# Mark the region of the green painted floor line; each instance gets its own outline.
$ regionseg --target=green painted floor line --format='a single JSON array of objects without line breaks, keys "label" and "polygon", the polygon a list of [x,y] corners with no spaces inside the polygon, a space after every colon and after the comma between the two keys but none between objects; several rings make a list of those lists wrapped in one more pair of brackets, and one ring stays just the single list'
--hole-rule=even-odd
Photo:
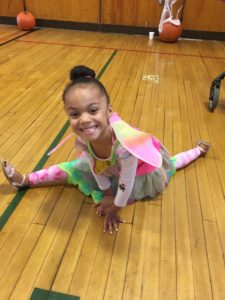
[{"label": "green painted floor line", "polygon": [[[3,213],[0,218],[0,230],[3,230],[2,229],[8,220],[19,203],[27,191],[29,189],[22,189],[16,194],[6,209]],[[47,162],[48,158],[48,152],[52,149],[58,144],[62,137],[70,126],[68,121],[67,121],[55,138],[35,167],[32,171],[33,172],[34,172],[43,168],[44,164]],[[115,50],[105,64],[96,77],[99,80],[113,59],[117,52],[117,50]]]},{"label": "green painted floor line", "polygon": [[115,50],[110,57],[106,63],[100,71],[96,78],[97,78],[99,81],[101,77],[109,65],[113,59],[117,52],[117,50]]},{"label": "green painted floor line", "polygon": [[30,300],[78,300],[81,298],[79,297],[62,293],[50,291],[38,288],[34,288],[33,292],[30,298]]}]

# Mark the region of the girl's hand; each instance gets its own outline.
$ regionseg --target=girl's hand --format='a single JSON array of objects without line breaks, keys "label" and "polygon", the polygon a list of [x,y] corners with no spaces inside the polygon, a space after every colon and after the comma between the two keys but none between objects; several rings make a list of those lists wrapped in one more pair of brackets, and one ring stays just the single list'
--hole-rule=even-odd
[{"label": "girl's hand", "polygon": [[98,206],[97,209],[96,214],[99,216],[105,215],[107,208],[108,208],[114,204],[114,198],[111,196],[105,196],[101,202]]},{"label": "girl's hand", "polygon": [[119,230],[119,223],[123,223],[126,221],[122,221],[117,215],[117,212],[122,208],[115,206],[113,203],[111,206],[106,209],[104,221],[103,232],[105,232],[108,230],[110,234],[112,234],[114,229],[117,233]]}]

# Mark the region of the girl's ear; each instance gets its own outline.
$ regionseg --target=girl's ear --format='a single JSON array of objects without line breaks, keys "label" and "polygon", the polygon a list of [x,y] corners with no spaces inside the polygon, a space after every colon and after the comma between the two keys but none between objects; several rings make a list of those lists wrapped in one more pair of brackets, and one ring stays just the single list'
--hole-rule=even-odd
[{"label": "girl's ear", "polygon": [[108,108],[108,117],[112,117],[110,116],[114,113],[113,112],[111,105],[109,105]]}]

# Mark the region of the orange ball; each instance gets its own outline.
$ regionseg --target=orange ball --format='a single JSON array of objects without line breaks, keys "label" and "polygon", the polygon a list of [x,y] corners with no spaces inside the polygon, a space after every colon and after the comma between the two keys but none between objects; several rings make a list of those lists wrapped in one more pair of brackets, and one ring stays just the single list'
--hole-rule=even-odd
[{"label": "orange ball", "polygon": [[27,11],[22,11],[24,12],[20,12],[17,16],[17,26],[22,30],[30,30],[34,28],[36,24],[35,18],[31,13]]},{"label": "orange ball", "polygon": [[181,35],[182,31],[182,26],[181,22],[180,25],[175,25],[169,22],[167,22],[163,24],[162,31],[159,35],[160,40],[164,42],[170,42],[168,43],[176,42]]}]

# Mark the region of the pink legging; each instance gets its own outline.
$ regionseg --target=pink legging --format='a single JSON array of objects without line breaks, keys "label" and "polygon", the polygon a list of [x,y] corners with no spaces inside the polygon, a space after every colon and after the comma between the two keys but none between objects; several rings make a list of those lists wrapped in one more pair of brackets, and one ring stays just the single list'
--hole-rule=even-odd
[{"label": "pink legging", "polygon": [[59,183],[66,182],[68,175],[68,174],[59,168],[59,167],[55,165],[45,169],[43,169],[29,174],[29,185],[32,186],[44,183],[46,184],[57,183],[55,184]]},{"label": "pink legging", "polygon": [[[45,169],[43,169],[33,173],[29,174],[29,184],[30,186],[56,183],[54,184],[61,183],[66,183],[68,175],[68,174],[61,169],[56,165],[55,165]],[[180,168],[184,167],[190,163],[195,160],[201,155],[201,152],[197,147],[192,149],[185,152],[180,153],[174,156],[176,160],[176,169],[180,169]]]},{"label": "pink legging", "polygon": [[175,155],[174,157],[176,160],[176,168],[177,170],[186,166],[191,163],[191,162],[195,160],[201,155],[201,151],[196,147],[192,149]]}]

